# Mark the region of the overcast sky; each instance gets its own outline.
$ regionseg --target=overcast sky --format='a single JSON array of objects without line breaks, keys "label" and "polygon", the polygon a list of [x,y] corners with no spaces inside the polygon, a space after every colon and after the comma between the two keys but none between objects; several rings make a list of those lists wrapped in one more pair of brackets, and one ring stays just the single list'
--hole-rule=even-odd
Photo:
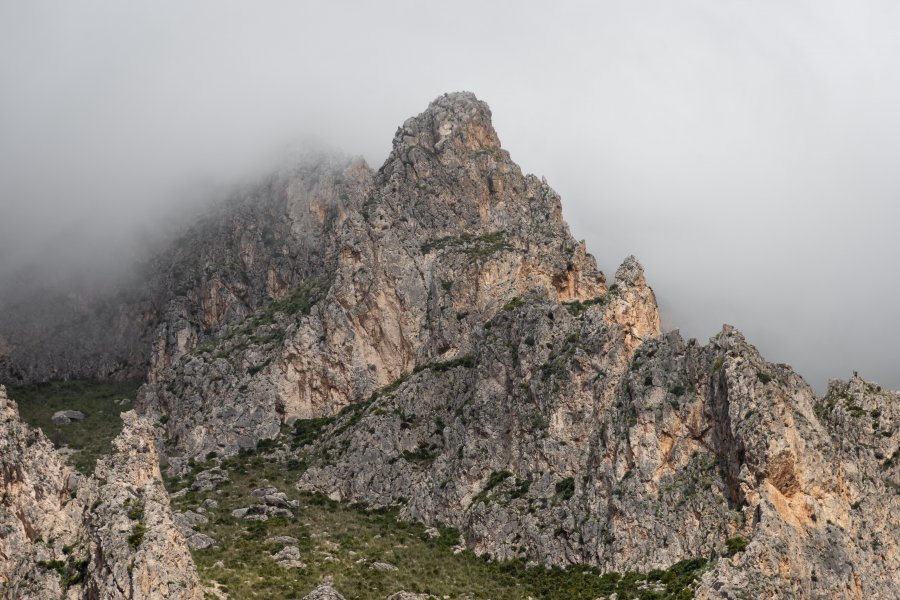
[{"label": "overcast sky", "polygon": [[900,3],[893,1],[785,1],[403,2],[79,2],[0,1],[0,285],[10,286],[8,274],[26,264],[57,264],[125,256],[126,241],[154,229],[192,190],[265,171],[297,148],[314,142],[362,156],[376,169],[386,157],[395,128],[444,91],[471,90],[490,104],[501,141],[525,171],[545,176],[559,193],[575,236],[585,239],[607,275],[631,252],[642,261],[662,307],[665,326],[705,341],[726,322],[738,326],[772,361],[790,363],[820,391],[829,377],[847,378],[851,371],[900,389],[899,257],[900,135]]}]

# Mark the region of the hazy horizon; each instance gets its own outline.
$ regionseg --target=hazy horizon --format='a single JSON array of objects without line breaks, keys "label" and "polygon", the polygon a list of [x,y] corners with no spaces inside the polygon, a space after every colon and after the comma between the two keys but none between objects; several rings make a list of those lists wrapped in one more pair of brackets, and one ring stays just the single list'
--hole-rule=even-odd
[{"label": "hazy horizon", "polygon": [[0,4],[0,132],[0,289],[14,285],[13,275],[28,265],[76,274],[87,263],[100,274],[133,260],[132,250],[177,228],[206,198],[266,172],[311,148],[363,156],[374,170],[386,159],[396,127],[444,92],[470,90],[490,105],[501,142],[525,171],[544,177],[562,196],[564,215],[609,278],[629,253],[639,257],[660,303],[665,327],[705,341],[727,323],[739,327],[770,361],[789,363],[821,392],[828,378],[847,378],[853,370],[892,389],[900,389],[900,329],[892,302],[900,293],[900,275],[889,262],[900,254],[900,237],[894,234],[900,191],[900,116],[895,109],[900,99],[900,6],[887,2],[568,2],[549,8],[536,2],[456,3],[450,8],[403,1],[374,5],[358,2],[164,2],[130,6],[95,2]]}]

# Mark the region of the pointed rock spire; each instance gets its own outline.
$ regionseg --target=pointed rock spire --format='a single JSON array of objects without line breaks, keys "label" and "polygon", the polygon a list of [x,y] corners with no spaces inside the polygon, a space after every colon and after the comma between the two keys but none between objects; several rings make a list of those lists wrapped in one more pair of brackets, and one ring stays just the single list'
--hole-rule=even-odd
[{"label": "pointed rock spire", "polygon": [[421,148],[429,152],[442,153],[454,150],[468,152],[483,150],[493,152],[500,151],[500,141],[492,124],[490,109],[486,103],[480,100],[472,92],[456,92],[443,95],[432,101],[424,112],[405,121],[397,131],[393,140],[394,154],[401,154],[412,148]]}]

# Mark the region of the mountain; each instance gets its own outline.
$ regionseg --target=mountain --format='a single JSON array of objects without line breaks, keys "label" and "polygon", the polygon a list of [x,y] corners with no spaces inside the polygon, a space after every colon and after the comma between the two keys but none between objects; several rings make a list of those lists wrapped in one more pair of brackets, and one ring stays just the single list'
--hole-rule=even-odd
[{"label": "mountain", "polygon": [[[894,598],[900,586],[900,489],[898,396],[858,377],[832,383],[821,398],[788,365],[768,363],[734,327],[726,326],[704,345],[661,330],[656,300],[637,259],[628,256],[609,281],[562,219],[560,199],[545,181],[523,173],[502,148],[487,105],[469,93],[445,94],[398,128],[388,160],[376,173],[358,159],[323,158],[238,191],[141,268],[140,284],[85,305],[109,307],[93,314],[120,314],[118,345],[45,353],[53,337],[28,338],[24,314],[0,326],[7,340],[5,379],[20,382],[58,377],[146,375],[133,413],[126,413],[126,437],[140,429],[146,453],[160,452],[168,473],[187,487],[172,495],[181,510],[172,517],[165,498],[157,502],[162,521],[179,520],[180,534],[167,539],[185,555],[178,580],[188,598],[199,585],[183,539],[197,546],[193,525],[205,528],[200,575],[220,595],[221,571],[211,559],[235,520],[296,519],[299,501],[261,483],[251,494],[262,501],[209,524],[190,515],[228,491],[204,481],[234,481],[266,463],[300,495],[396,512],[399,519],[459,532],[461,547],[504,564],[547,565],[598,574],[627,571],[642,588],[617,587],[618,597],[779,598]],[[57,450],[44,449],[50,460],[18,464],[19,457],[1,458],[6,507],[25,505],[13,474],[25,469],[58,480],[66,467]],[[38,559],[16,563],[4,550],[0,584],[18,590]],[[94,515],[69,529],[91,541],[115,515],[85,509],[82,501],[73,512]],[[98,339],[96,319],[63,320],[64,339]],[[99,483],[116,474],[115,453],[90,480],[102,507],[114,491]],[[32,520],[7,507],[0,525],[25,530]],[[35,537],[19,533],[13,554],[34,553]],[[305,563],[316,559],[296,549],[278,559]],[[143,486],[160,486],[160,472],[143,469]],[[104,352],[117,356],[115,368],[97,367]],[[55,504],[37,509],[37,518],[61,511]],[[327,584],[310,597],[332,594]],[[89,561],[84,580],[96,577]]]}]

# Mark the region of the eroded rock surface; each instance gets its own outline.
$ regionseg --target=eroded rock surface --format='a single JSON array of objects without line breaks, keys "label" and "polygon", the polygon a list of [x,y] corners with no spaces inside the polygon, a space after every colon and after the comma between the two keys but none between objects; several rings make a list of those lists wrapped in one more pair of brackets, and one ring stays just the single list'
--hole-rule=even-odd
[{"label": "eroded rock surface", "polygon": [[892,598],[900,577],[897,448],[897,396],[859,379],[834,383],[822,400],[788,366],[768,364],[738,331],[727,327],[704,347],[673,333],[648,340],[632,355],[623,352],[623,337],[605,322],[616,310],[595,304],[577,316],[540,298],[492,319],[469,364],[433,365],[351,413],[345,413],[306,451],[313,463],[300,480],[301,489],[322,491],[337,499],[380,505],[400,505],[406,518],[461,527],[469,547],[501,559],[524,558],[548,564],[588,563],[615,570],[666,568],[684,558],[722,556],[702,581],[698,594],[708,598],[776,597]]},{"label": "eroded rock surface", "polygon": [[[536,288],[561,301],[590,300],[607,292],[606,281],[582,243],[572,238],[562,216],[559,198],[544,181],[523,174],[502,148],[490,122],[490,109],[469,93],[445,95],[397,130],[391,155],[367,185],[357,184],[345,193],[359,197],[359,210],[347,212],[324,247],[333,253],[322,261],[325,269],[295,288],[290,305],[276,303],[250,318],[243,328],[231,329],[210,341],[209,346],[192,350],[191,335],[185,336],[184,351],[151,369],[151,384],[142,391],[143,410],[169,416],[167,427],[175,450],[194,456],[213,451],[227,454],[277,434],[283,422],[333,414],[424,363],[466,355],[472,350],[472,332],[508,302]],[[639,324],[630,345],[659,328],[654,312],[649,322]]]},{"label": "eroded rock surface", "polygon": [[123,414],[123,432],[113,441],[113,453],[99,462],[94,477],[79,477],[42,433],[22,423],[15,403],[7,398],[5,389],[0,385],[0,534],[0,598],[68,598],[201,599],[203,595],[190,553],[175,524],[161,479],[151,426],[132,411]]}]

